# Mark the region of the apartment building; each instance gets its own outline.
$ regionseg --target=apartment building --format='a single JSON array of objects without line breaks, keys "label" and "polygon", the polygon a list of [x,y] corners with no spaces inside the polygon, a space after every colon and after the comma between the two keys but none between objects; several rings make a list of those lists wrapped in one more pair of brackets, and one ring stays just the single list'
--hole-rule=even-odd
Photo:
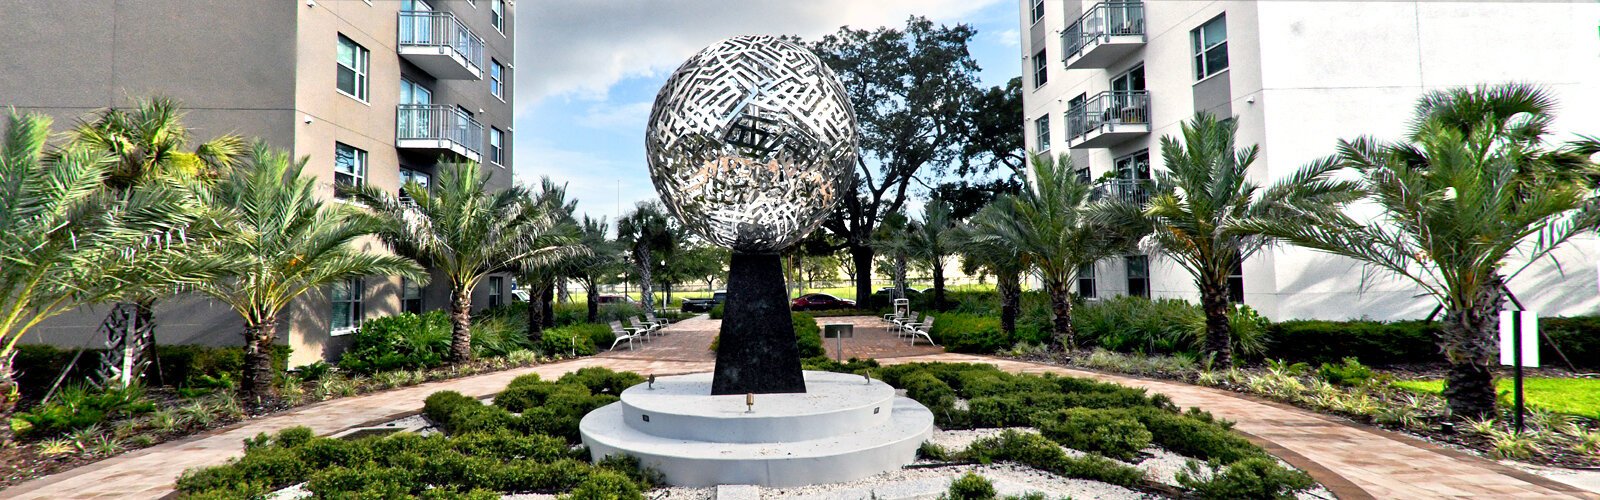
[{"label": "apartment building", "polygon": [[[1578,133],[1600,136],[1600,36],[1600,6],[1592,2],[1501,2],[1143,1],[1019,0],[1027,149],[1069,155],[1084,179],[1105,179],[1108,194],[1140,200],[1146,195],[1140,183],[1162,168],[1160,138],[1179,135],[1179,124],[1202,110],[1237,120],[1239,146],[1260,145],[1260,157],[1251,167],[1252,180],[1265,185],[1316,159],[1333,153],[1337,139],[1369,135],[1392,140],[1403,137],[1418,97],[1428,90],[1509,81],[1535,82],[1551,91],[1560,103],[1555,127],[1563,141]],[[1421,318],[1433,310],[1434,302],[1408,283],[1368,271],[1353,261],[1294,247],[1276,247],[1244,262],[1232,280],[1233,297],[1275,319]],[[1552,260],[1537,262],[1510,281],[1510,288],[1524,304],[1544,315],[1596,314],[1599,241],[1591,235],[1572,242]],[[1100,262],[1081,271],[1077,290],[1088,298],[1123,294],[1198,300],[1192,280],[1180,267],[1156,254],[1142,252]],[[1525,262],[1507,262],[1514,270]]]},{"label": "apartment building", "polygon": [[[335,198],[335,184],[365,184],[398,191],[406,179],[428,186],[443,162],[469,160],[483,163],[496,189],[511,186],[514,61],[514,0],[281,0],[263,1],[77,0],[69,2],[8,2],[0,27],[12,41],[3,49],[6,71],[0,73],[0,106],[53,115],[59,130],[103,108],[125,106],[146,95],[165,95],[181,100],[199,141],[227,133],[257,138],[309,160],[306,172],[317,177],[324,196]],[[449,285],[438,278],[425,287],[396,278],[378,276],[355,280],[303,299],[285,314],[281,337],[294,350],[293,365],[335,358],[362,319],[447,307]],[[240,323],[228,308],[195,295],[160,301],[156,313],[158,343],[241,345]],[[98,329],[107,308],[94,308],[43,324],[22,342],[99,347]],[[491,277],[475,294],[475,307],[488,307],[509,299],[509,277]],[[363,242],[371,251],[385,251],[379,241]]]}]

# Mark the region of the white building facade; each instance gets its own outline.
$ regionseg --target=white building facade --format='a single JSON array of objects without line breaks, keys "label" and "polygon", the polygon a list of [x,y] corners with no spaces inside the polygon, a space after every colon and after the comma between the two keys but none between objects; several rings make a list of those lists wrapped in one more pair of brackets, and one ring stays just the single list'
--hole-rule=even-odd
[{"label": "white building facade", "polygon": [[[1418,97],[1428,90],[1513,81],[1540,84],[1557,98],[1555,137],[1563,142],[1580,134],[1600,136],[1600,8],[1596,2],[1469,2],[1135,1],[1019,0],[1026,148],[1069,156],[1087,179],[1111,178],[1111,193],[1140,197],[1137,181],[1163,168],[1159,148],[1161,137],[1179,135],[1179,125],[1201,110],[1238,121],[1238,146],[1260,145],[1260,156],[1250,171],[1254,181],[1265,185],[1333,152],[1337,140],[1367,135],[1395,141],[1404,135]],[[1350,260],[1295,247],[1277,246],[1246,261],[1233,279],[1234,296],[1273,319],[1405,319],[1425,317],[1436,305],[1421,289]],[[1571,242],[1551,260],[1537,262],[1510,281],[1512,292],[1528,307],[1545,316],[1600,314],[1600,238],[1587,234]],[[1190,275],[1158,254],[1138,253],[1102,262],[1080,274],[1079,292],[1095,298],[1126,294],[1199,300]],[[1515,270],[1526,262],[1511,261],[1506,266]]]}]

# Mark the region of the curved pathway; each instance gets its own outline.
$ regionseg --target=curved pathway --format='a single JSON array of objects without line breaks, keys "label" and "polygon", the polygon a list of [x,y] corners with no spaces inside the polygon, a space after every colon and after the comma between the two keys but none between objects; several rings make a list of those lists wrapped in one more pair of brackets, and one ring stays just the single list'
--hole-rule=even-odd
[{"label": "curved pathway", "polygon": [[[855,338],[844,341],[845,357],[874,357],[885,363],[928,361],[991,363],[1011,372],[1052,373],[1098,379],[1166,394],[1182,407],[1198,407],[1237,423],[1235,427],[1276,455],[1307,471],[1341,498],[1529,498],[1585,498],[1600,499],[1598,495],[1461,452],[1450,450],[1404,435],[1344,422],[1300,409],[1224,391],[1168,381],[1119,376],[1048,365],[977,356],[944,353],[925,345],[912,347],[888,334],[874,318],[819,318],[821,323],[846,322],[857,324]],[[186,468],[219,464],[242,453],[243,438],[293,425],[307,425],[322,435],[378,423],[417,413],[425,396],[439,390],[455,390],[471,396],[492,396],[514,377],[533,372],[548,378],[591,365],[661,375],[711,370],[715,356],[707,348],[720,322],[699,318],[674,324],[667,335],[640,346],[636,351],[621,350],[581,359],[420,385],[321,403],[129,453],[0,491],[2,498],[155,498],[171,493],[174,479]],[[835,344],[829,339],[824,346],[833,357]]]}]

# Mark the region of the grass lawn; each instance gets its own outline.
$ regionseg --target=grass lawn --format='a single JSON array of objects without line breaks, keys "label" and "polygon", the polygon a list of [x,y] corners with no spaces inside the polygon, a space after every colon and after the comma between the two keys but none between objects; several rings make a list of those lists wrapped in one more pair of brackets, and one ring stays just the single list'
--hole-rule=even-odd
[{"label": "grass lawn", "polygon": [[[1529,405],[1561,413],[1591,417],[1600,417],[1600,379],[1548,378],[1529,377],[1524,379],[1525,398]],[[1394,382],[1395,386],[1410,390],[1439,394],[1443,387],[1443,380],[1427,380],[1425,381],[1406,381]],[[1510,377],[1496,378],[1497,389],[1505,400],[1511,400],[1514,381]]]}]

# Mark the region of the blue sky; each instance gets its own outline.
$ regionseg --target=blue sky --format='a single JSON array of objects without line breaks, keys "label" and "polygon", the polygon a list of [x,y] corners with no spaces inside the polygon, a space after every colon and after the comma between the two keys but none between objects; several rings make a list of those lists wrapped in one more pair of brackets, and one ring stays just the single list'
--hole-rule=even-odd
[{"label": "blue sky", "polygon": [[858,28],[885,26],[902,27],[907,16],[922,15],[944,24],[966,23],[979,30],[970,48],[983,71],[981,75],[984,85],[1001,85],[1020,72],[1018,8],[1014,0],[523,0],[518,9],[519,34],[515,81],[517,114],[513,134],[515,173],[525,183],[546,176],[568,185],[569,193],[579,200],[579,211],[613,220],[637,201],[656,197],[645,166],[642,138],[651,103],[668,74],[694,52],[720,39],[743,34],[797,34],[810,40],[846,25]]}]

